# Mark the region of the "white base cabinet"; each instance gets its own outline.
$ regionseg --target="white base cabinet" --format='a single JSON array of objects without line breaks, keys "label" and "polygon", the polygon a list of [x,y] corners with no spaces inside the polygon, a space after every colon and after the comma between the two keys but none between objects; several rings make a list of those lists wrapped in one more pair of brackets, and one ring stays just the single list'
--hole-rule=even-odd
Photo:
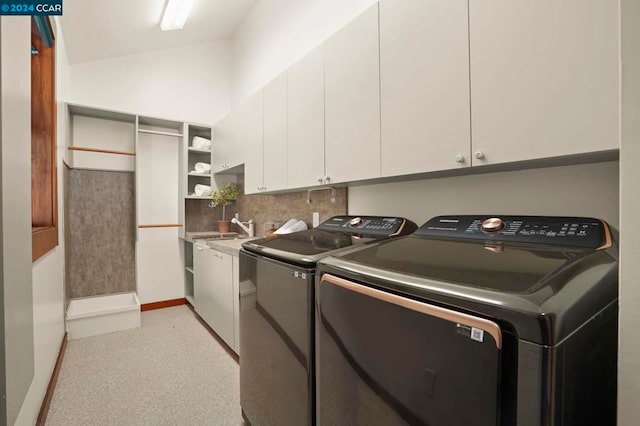
[{"label": "white base cabinet", "polygon": [[136,244],[136,268],[138,296],[142,304],[185,298],[185,281],[183,261],[183,249],[182,242],[178,237],[179,228],[144,228],[138,230],[138,240]]},{"label": "white base cabinet", "polygon": [[234,307],[236,303],[234,299],[233,256],[214,250],[195,242],[193,255],[194,265],[194,294],[195,310],[206,323],[233,349],[237,351],[235,336],[234,313]]}]

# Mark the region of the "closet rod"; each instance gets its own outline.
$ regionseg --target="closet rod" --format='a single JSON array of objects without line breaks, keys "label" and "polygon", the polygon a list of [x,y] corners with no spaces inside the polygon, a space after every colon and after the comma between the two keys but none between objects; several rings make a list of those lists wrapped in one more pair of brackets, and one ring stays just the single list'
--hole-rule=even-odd
[{"label": "closet rod", "polygon": [[121,155],[134,156],[137,155],[133,152],[121,151],[113,150],[109,150],[93,148],[77,146],[70,146],[69,145],[68,150],[76,151],[80,151],[100,153],[112,154]]},{"label": "closet rod", "polygon": [[146,225],[138,225],[138,228],[142,229],[145,228],[164,228],[177,227],[181,227],[184,225],[180,224],[150,224]]},{"label": "closet rod", "polygon": [[181,137],[184,136],[180,133],[165,132],[152,130],[142,129],[138,128],[138,132],[142,133],[159,135],[177,137]]}]

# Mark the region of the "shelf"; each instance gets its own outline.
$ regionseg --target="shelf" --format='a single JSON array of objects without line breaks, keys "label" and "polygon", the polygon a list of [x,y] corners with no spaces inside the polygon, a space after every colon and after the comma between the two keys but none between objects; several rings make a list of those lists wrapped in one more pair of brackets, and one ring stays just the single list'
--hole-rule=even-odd
[{"label": "shelf", "polygon": [[127,113],[90,107],[81,105],[72,104],[68,104],[68,110],[71,115],[83,116],[86,117],[107,120],[124,122],[134,124],[136,120],[136,115]]},{"label": "shelf", "polygon": [[194,271],[193,266],[186,266],[186,268],[185,266],[186,270],[192,274],[194,274]]},{"label": "shelf", "polygon": [[189,172],[188,174],[189,176],[202,177],[211,178],[211,175],[209,174],[202,174],[195,172]]},{"label": "shelf", "polygon": [[184,198],[187,199],[202,199],[202,200],[206,199],[208,200],[212,198],[209,196],[200,196],[192,195],[188,195]]},{"label": "shelf", "polygon": [[138,130],[139,133],[150,134],[167,136],[176,137],[180,137],[184,136],[181,133],[167,132],[153,130],[149,130],[140,128]]},{"label": "shelf", "polygon": [[211,154],[211,150],[209,149],[204,149],[192,147],[188,147],[188,151],[196,153],[209,154]]}]

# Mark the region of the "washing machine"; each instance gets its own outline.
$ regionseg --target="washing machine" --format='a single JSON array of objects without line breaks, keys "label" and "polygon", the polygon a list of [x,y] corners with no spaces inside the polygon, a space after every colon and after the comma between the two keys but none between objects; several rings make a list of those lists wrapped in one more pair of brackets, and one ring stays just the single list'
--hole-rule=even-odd
[{"label": "washing machine", "polygon": [[578,217],[500,216],[466,215],[433,217],[409,237],[379,242],[321,259],[316,268],[316,416],[318,425],[538,426],[543,425],[616,425],[617,316],[618,312],[618,251],[615,232],[602,220]]},{"label": "washing machine", "polygon": [[328,255],[411,233],[418,229],[416,224],[404,218],[368,216],[334,216],[313,229],[256,240],[243,243],[239,261],[240,272],[240,397],[242,416],[247,424],[260,425],[312,425],[315,418],[314,302],[315,298],[314,288],[316,263]]}]

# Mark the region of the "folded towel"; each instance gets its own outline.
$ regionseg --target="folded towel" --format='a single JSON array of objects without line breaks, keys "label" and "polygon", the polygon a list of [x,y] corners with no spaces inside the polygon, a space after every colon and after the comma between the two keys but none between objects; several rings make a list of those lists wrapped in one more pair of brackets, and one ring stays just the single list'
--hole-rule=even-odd
[{"label": "folded towel", "polygon": [[195,166],[195,172],[200,173],[207,173],[211,171],[211,165],[207,163],[200,162],[196,162],[194,168]]},{"label": "folded towel", "polygon": [[308,228],[305,222],[301,220],[297,222],[290,228],[290,232],[297,232],[307,230]]},{"label": "folded towel", "polygon": [[194,188],[194,195],[199,196],[205,196],[210,194],[211,192],[211,187],[207,185],[197,184],[196,184]]},{"label": "folded towel", "polygon": [[202,137],[196,136],[192,138],[192,147],[196,148],[205,149],[211,148],[211,144],[212,146],[211,140]]},{"label": "folded towel", "polygon": [[291,228],[294,224],[298,222],[298,219],[293,218],[284,223],[281,227],[274,231],[275,234],[283,234],[290,233],[289,228]]},{"label": "folded towel", "polygon": [[292,219],[287,221],[284,225],[274,232],[274,234],[286,234],[301,231],[307,230],[308,228],[305,222],[301,220],[296,219]]}]

